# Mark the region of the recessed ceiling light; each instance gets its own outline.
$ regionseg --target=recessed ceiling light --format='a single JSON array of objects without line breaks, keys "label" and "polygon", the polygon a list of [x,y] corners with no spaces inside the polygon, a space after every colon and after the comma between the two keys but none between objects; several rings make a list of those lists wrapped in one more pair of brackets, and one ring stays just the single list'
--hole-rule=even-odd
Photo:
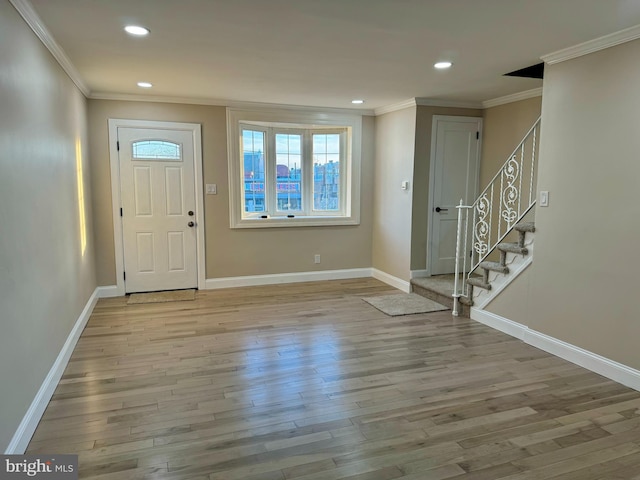
[{"label": "recessed ceiling light", "polygon": [[132,25],[127,25],[129,26],[125,26],[124,30],[128,33],[135,36],[145,36],[150,33],[150,30],[144,27],[140,26]]},{"label": "recessed ceiling light", "polygon": [[363,104],[364,102],[364,100],[360,99],[355,99],[350,103],[355,104]]},{"label": "recessed ceiling light", "polygon": [[443,62],[438,62],[434,64],[434,67],[437,69],[447,69],[451,67],[452,65],[452,63],[448,61],[441,61]]},{"label": "recessed ceiling light", "polygon": [[137,85],[142,88],[151,88],[153,85],[151,83],[147,82],[138,82]]}]

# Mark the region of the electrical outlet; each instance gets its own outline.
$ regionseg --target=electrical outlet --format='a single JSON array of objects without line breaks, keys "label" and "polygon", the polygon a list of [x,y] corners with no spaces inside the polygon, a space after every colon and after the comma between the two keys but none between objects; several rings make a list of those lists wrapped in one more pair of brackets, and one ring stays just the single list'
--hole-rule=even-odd
[{"label": "electrical outlet", "polygon": [[314,263],[316,264],[320,264],[321,262],[321,256],[319,254],[315,254],[317,255],[314,255]]}]

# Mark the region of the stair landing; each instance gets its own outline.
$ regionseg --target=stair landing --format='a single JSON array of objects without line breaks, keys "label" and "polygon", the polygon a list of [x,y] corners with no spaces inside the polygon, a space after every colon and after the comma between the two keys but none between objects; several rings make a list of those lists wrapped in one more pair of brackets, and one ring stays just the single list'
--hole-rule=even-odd
[{"label": "stair landing", "polygon": [[[437,302],[452,309],[453,307],[454,274],[448,274],[446,275],[438,275],[429,277],[412,279],[411,284],[412,292]],[[469,317],[469,307],[465,305],[459,304],[460,316]]]}]

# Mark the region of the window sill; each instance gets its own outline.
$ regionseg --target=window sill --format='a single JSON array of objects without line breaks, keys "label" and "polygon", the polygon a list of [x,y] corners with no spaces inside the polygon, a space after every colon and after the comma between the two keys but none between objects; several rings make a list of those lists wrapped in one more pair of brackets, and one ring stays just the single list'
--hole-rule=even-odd
[{"label": "window sill", "polygon": [[314,216],[312,217],[297,217],[291,218],[285,217],[251,218],[232,221],[230,228],[234,229],[257,228],[317,227],[322,226],[331,226],[360,225],[359,218],[348,217]]}]

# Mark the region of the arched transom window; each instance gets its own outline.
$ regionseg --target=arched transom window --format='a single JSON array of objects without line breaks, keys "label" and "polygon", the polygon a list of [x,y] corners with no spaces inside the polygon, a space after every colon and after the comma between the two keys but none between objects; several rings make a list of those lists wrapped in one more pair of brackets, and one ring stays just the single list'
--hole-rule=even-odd
[{"label": "arched transom window", "polygon": [[172,161],[181,161],[181,146],[182,145],[166,141],[158,140],[143,140],[132,143],[132,158],[135,160],[149,160]]}]

